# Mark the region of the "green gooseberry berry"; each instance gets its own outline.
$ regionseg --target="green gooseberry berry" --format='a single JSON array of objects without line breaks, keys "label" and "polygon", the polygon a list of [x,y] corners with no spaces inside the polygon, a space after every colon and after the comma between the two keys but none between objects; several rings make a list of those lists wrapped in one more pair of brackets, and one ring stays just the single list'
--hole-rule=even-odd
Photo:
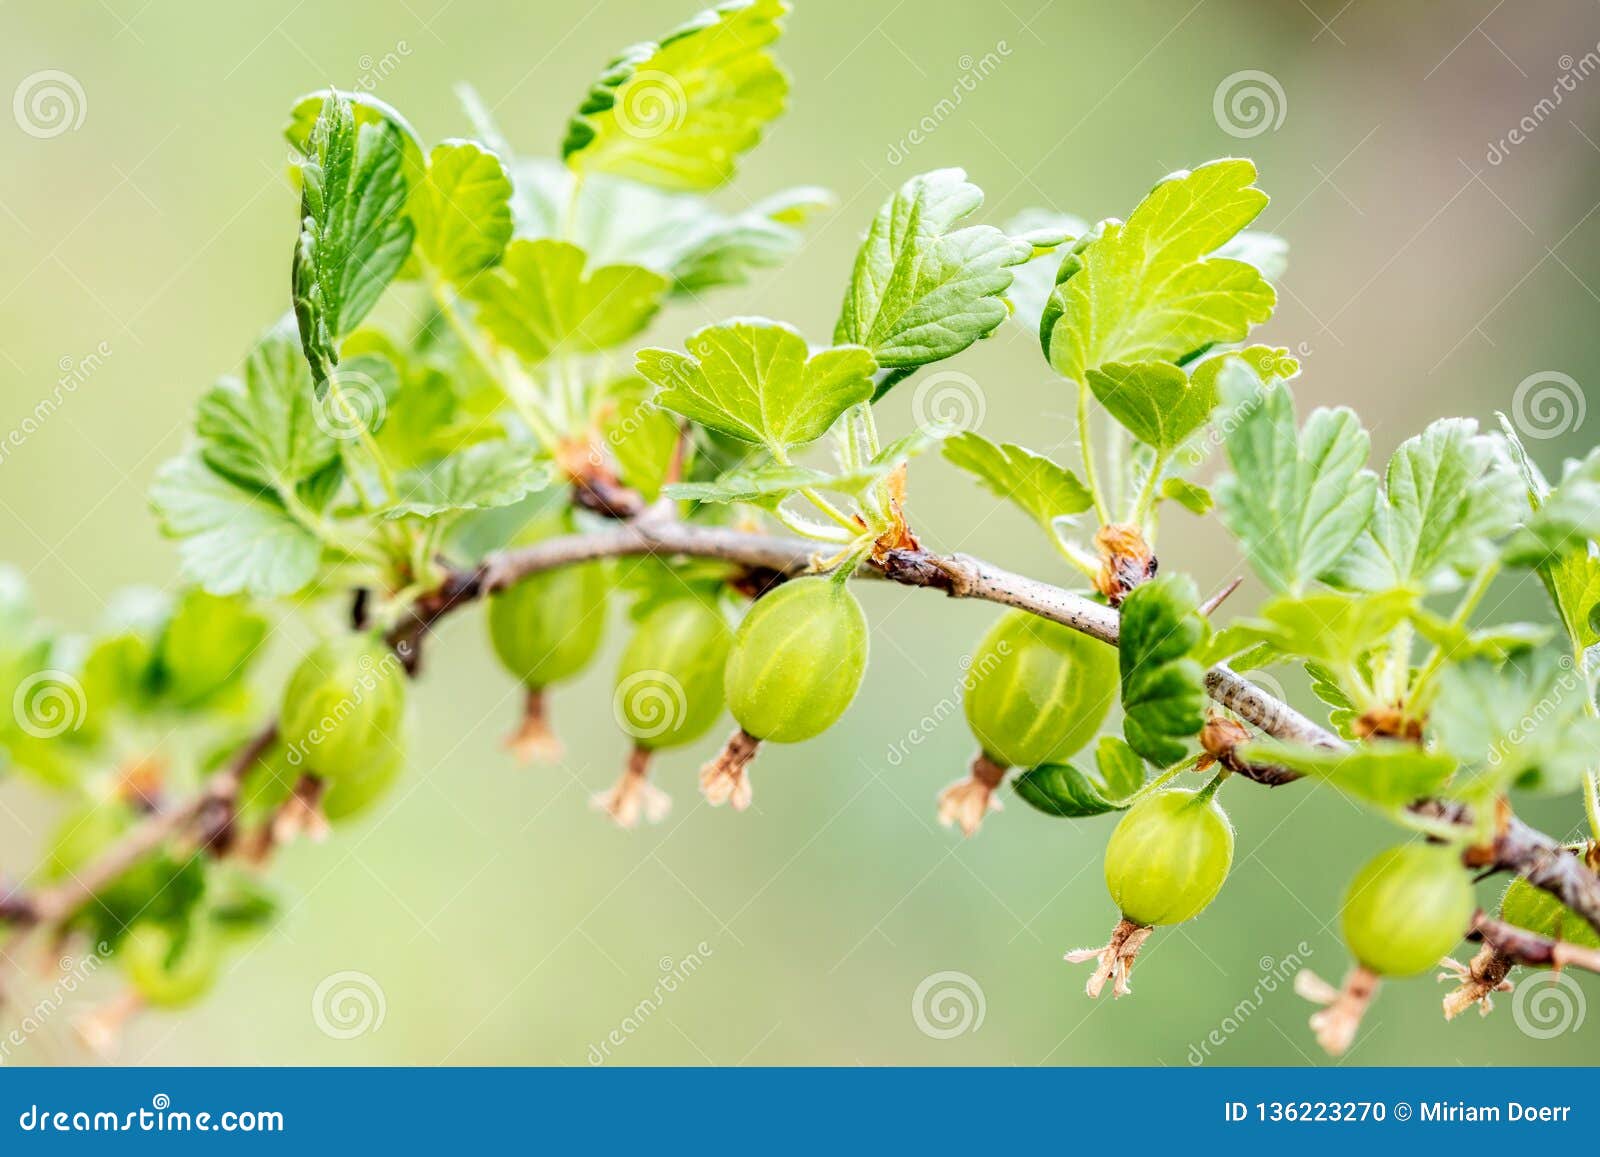
[{"label": "green gooseberry berry", "polygon": [[406,677],[399,659],[374,635],[346,635],[327,640],[308,653],[294,670],[286,685],[278,721],[286,762],[299,773],[311,773],[333,782],[345,775],[357,776],[390,762],[403,753]]},{"label": "green gooseberry berry", "polygon": [[655,750],[688,744],[711,729],[724,708],[724,673],[734,634],[721,608],[710,600],[692,596],[670,600],[652,609],[639,624],[622,655],[616,675],[614,701],[618,722],[640,749]]},{"label": "green gooseberry berry", "polygon": [[221,958],[219,938],[204,917],[190,921],[184,929],[178,930],[168,925],[144,922],[135,925],[119,943],[116,957],[136,992],[144,1003],[159,1008],[179,1008],[197,1001],[212,987],[220,971]]},{"label": "green gooseberry berry", "polygon": [[1207,907],[1219,892],[1231,868],[1235,834],[1225,813],[1214,797],[1214,788],[1197,791],[1170,789],[1143,799],[1128,810],[1114,830],[1105,851],[1105,878],[1110,894],[1127,920],[1143,926],[1172,925],[1191,919]]},{"label": "green gooseberry berry", "polygon": [[1353,879],[1346,892],[1342,913],[1342,929],[1346,942],[1359,963],[1377,975],[1401,977],[1418,975],[1438,965],[1459,943],[1467,931],[1475,909],[1473,886],[1461,863],[1458,850],[1446,845],[1414,843],[1390,848],[1370,860]]}]

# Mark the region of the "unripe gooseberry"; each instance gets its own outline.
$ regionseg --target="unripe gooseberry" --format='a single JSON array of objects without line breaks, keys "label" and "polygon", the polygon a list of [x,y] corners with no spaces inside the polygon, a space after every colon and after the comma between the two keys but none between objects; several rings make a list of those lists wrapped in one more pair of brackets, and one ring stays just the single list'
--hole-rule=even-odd
[{"label": "unripe gooseberry", "polygon": [[763,741],[799,742],[816,736],[835,723],[852,702],[862,682],[869,650],[866,616],[840,574],[793,579],[757,601],[738,628],[730,648],[724,672],[724,688],[730,710],[740,726],[718,757],[702,768],[700,780],[705,799],[714,806],[730,801],[737,811],[749,806],[752,794],[745,770]]},{"label": "unripe gooseberry", "polygon": [[836,576],[814,576],[791,580],[756,602],[739,626],[728,655],[725,670],[725,689],[730,710],[745,732],[755,739],[789,743],[810,739],[831,727],[850,705],[862,683],[868,655],[868,626],[859,601]]},{"label": "unripe gooseberry", "polygon": [[966,678],[963,700],[967,721],[987,757],[1000,765],[1029,768],[1066,759],[1083,747],[1097,733],[1118,693],[1118,666],[1116,650],[1067,626],[1014,609],[999,617],[978,645]]},{"label": "unripe gooseberry", "polygon": [[1196,916],[1214,900],[1231,869],[1235,833],[1213,792],[1172,789],[1141,800],[1124,815],[1113,832],[1105,852],[1105,879],[1111,896],[1127,920],[1146,926],[1178,924]]},{"label": "unripe gooseberry", "polygon": [[403,722],[406,694],[404,671],[395,655],[376,636],[354,635],[332,638],[313,649],[301,660],[286,685],[278,721],[286,762],[300,773],[311,773],[333,782],[344,776],[359,776],[396,761],[403,754]]},{"label": "unripe gooseberry", "polygon": [[639,624],[622,655],[616,677],[614,701],[619,724],[644,750],[658,750],[690,743],[712,728],[724,707],[724,674],[733,633],[722,610],[710,601],[692,596],[670,600],[652,609]]},{"label": "unripe gooseberry", "polygon": [[1458,851],[1446,845],[1414,843],[1388,849],[1369,861],[1349,884],[1342,912],[1343,937],[1359,963],[1374,974],[1399,977],[1418,975],[1434,967],[1453,950],[1467,932],[1475,907],[1472,885],[1461,864]]},{"label": "unripe gooseberry", "polygon": [[221,961],[219,937],[202,916],[180,932],[161,924],[140,921],[123,937],[117,949],[116,957],[142,1001],[149,1005],[162,1008],[177,1008],[195,1002],[210,989],[217,978]]},{"label": "unripe gooseberry", "polygon": [[1565,905],[1557,897],[1519,877],[1513,880],[1504,893],[1499,908],[1500,918],[1506,922],[1550,939],[1563,941],[1586,948],[1600,949],[1600,935],[1586,919]]}]

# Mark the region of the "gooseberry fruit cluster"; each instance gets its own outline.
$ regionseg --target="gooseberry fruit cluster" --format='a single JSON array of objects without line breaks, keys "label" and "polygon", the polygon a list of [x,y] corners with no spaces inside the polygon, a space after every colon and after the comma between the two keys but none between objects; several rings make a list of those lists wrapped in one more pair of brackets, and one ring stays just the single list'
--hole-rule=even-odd
[{"label": "gooseberry fruit cluster", "polygon": [[[1302,975],[1324,1045],[1347,1048],[1381,978],[1425,974],[1469,934],[1484,942],[1463,989],[1484,1002],[1517,963],[1595,965],[1600,927],[1600,721],[1593,666],[1600,451],[1547,480],[1509,424],[1444,417],[1399,446],[1380,482],[1360,420],[1345,407],[1296,412],[1297,357],[1250,337],[1273,313],[1287,245],[1252,226],[1268,204],[1251,161],[1228,157],[1162,177],[1126,216],[1089,223],[1050,205],[1000,224],[975,222],[984,194],[957,168],[906,179],[868,222],[825,341],[774,319],[733,314],[686,335],[644,336],[675,299],[714,300],[790,256],[831,199],[816,188],[785,189],[730,215],[709,200],[784,108],[789,84],[773,53],[788,13],[785,0],[732,0],[613,60],[578,102],[554,158],[518,155],[470,91],[463,115],[474,136],[427,145],[400,112],[366,92],[318,91],[290,109],[292,262],[283,315],[199,402],[191,446],[159,469],[149,498],[187,583],[176,597],[129,591],[91,637],[61,634],[37,615],[18,572],[0,572],[0,743],[10,765],[64,797],[66,818],[34,877],[0,897],[0,924],[106,946],[132,988],[89,1027],[99,1042],[135,1006],[179,1007],[211,987],[229,945],[270,925],[275,907],[259,876],[290,840],[376,814],[407,762],[410,680],[445,617],[483,601],[490,649],[525,702],[510,748],[521,761],[560,761],[551,700],[600,659],[612,619],[630,620],[610,685],[625,772],[594,804],[624,828],[667,815],[651,761],[702,741],[727,711],[737,729],[699,774],[705,801],[746,810],[759,746],[814,741],[842,718],[867,683],[870,626],[850,584],[866,577],[1004,606],[962,667],[962,706],[978,754],[936,805],[942,822],[974,835],[1008,777],[1040,823],[1090,823],[1112,814],[1103,874],[1117,920],[1108,945],[1067,955],[1096,965],[1086,989],[1125,995],[1140,947],[1156,929],[1195,919],[1220,902],[1237,836],[1219,800],[1241,782],[1341,794],[1409,837],[1353,875],[1339,922],[1355,964],[1341,989]],[[1080,453],[1071,462],[936,420],[886,438],[876,405],[904,382],[1003,332],[1038,345],[1056,381],[1044,412],[1071,409]],[[934,453],[1029,524],[1060,560],[1060,583],[929,548],[912,516],[912,479]],[[1232,584],[1210,598],[1155,548],[1162,520],[1190,516],[1232,537],[1263,595],[1254,612],[1217,621]],[[274,616],[308,618],[318,638],[275,691],[256,666]],[[1547,624],[1479,622],[1491,586],[1531,577],[1554,604]],[[1564,845],[1515,816],[1524,792],[1581,800],[1589,835]],[[1471,871],[1516,873],[1495,917],[1480,909]],[[1274,669],[1310,690],[1293,706],[1260,687]],[[902,775],[946,775],[933,738]],[[664,93],[675,107],[646,133],[630,117]]]}]

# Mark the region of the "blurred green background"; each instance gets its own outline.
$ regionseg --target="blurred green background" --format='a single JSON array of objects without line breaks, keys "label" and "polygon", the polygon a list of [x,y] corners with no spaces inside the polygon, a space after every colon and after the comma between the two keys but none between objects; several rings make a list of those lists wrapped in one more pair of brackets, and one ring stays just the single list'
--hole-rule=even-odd
[{"label": "blurred green background", "polygon": [[[585,804],[620,768],[607,661],[554,699],[569,751],[564,768],[520,770],[499,749],[517,698],[488,655],[477,611],[448,623],[416,695],[422,727],[414,769],[391,804],[326,845],[293,847],[276,867],[290,900],[281,929],[238,957],[214,997],[191,1012],[139,1020],[120,1053],[126,1063],[592,1063],[756,1064],[1321,1063],[1287,979],[1299,962],[1336,981],[1346,966],[1333,924],[1343,882],[1392,832],[1331,793],[1231,784],[1223,797],[1240,831],[1232,883],[1198,922],[1156,934],[1139,966],[1132,1000],[1088,1002],[1063,950],[1101,942],[1115,920],[1098,861],[1111,822],[1055,823],[1013,802],[966,843],[934,823],[934,793],[963,772],[971,744],[957,713],[902,761],[889,755],[956,686],[959,660],[996,612],[916,591],[862,589],[875,634],[872,680],[842,724],[817,742],[765,752],[755,770],[756,808],[741,816],[700,805],[693,776],[712,739],[660,768],[678,807],[660,828],[615,832]],[[827,337],[860,233],[887,192],[915,171],[960,164],[988,191],[987,221],[1039,204],[1093,218],[1125,214],[1163,173],[1227,153],[1253,156],[1273,201],[1260,223],[1290,239],[1291,263],[1267,337],[1302,353],[1301,401],[1357,406],[1383,455],[1432,416],[1508,410],[1529,375],[1563,372],[1578,384],[1559,436],[1532,442],[1547,469],[1594,441],[1581,409],[1599,343],[1600,78],[1584,75],[1544,114],[1533,111],[1600,41],[1594,4],[1137,2],[799,0],[780,53],[795,79],[791,110],[719,199],[731,208],[794,182],[827,185],[840,199],[795,261],[751,286],[662,316],[651,337],[670,344],[716,314],[767,313]],[[193,401],[285,307],[295,214],[279,129],[293,97],[315,86],[368,82],[431,139],[467,132],[451,85],[471,79],[523,153],[552,152],[579,97],[612,53],[690,16],[695,1],[598,0],[590,4],[328,0],[221,6],[184,0],[69,2],[0,9],[0,89],[48,68],[69,72],[83,90],[82,125],[45,140],[0,120],[0,429],[16,428],[67,367],[105,346],[100,367],[0,465],[0,553],[27,569],[50,618],[87,627],[119,584],[170,584],[176,559],[147,516],[143,494],[156,464],[182,446]],[[1386,990],[1347,1061],[1361,1064],[1594,1062],[1600,1010],[1546,1040],[1521,1029],[1507,996],[1495,1016],[1444,1024],[1430,977]],[[979,385],[984,433],[1070,453],[1067,397],[1028,335],[1011,327],[951,365]],[[1066,582],[1040,536],[933,457],[912,469],[912,515],[930,543]],[[1238,569],[1214,526],[1174,513],[1164,528],[1162,562],[1214,587]],[[382,1001],[383,1021],[349,1040],[319,1030],[312,1002],[326,978],[353,970]],[[25,873],[51,814],[20,784],[0,785],[0,867]],[[1215,111],[1219,85],[1247,69],[1269,73],[1270,124],[1227,130]],[[10,1061],[81,1062],[62,1013]],[[1489,600],[1504,617],[1544,613],[1536,588],[1506,584]],[[1576,800],[1530,806],[1529,818],[1563,834],[1575,830]],[[693,956],[692,973],[630,1028],[661,976]],[[906,429],[915,382],[887,404],[886,432]],[[1536,128],[1494,162],[1490,146],[1531,115]],[[281,669],[306,633],[290,623],[274,639]],[[907,133],[931,115],[936,127],[908,148]]]}]

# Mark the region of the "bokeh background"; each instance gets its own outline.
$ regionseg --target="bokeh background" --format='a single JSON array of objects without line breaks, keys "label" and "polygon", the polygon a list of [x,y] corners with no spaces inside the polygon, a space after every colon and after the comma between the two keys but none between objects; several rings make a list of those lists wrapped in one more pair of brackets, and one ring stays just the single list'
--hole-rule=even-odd
[{"label": "bokeh background", "polygon": [[[414,770],[389,805],[327,845],[294,847],[276,866],[289,901],[279,930],[237,958],[212,999],[190,1012],[138,1021],[120,1054],[127,1063],[582,1063],[657,1064],[1162,1064],[1321,1063],[1287,979],[1301,962],[1336,980],[1346,968],[1334,921],[1344,880],[1392,832],[1329,792],[1231,785],[1223,796],[1240,832],[1231,885],[1199,921],[1155,936],[1138,968],[1134,999],[1089,1003],[1063,950],[1101,942],[1116,916],[1100,881],[1099,853],[1112,821],[1056,823],[1014,802],[966,843],[934,824],[934,793],[963,772],[971,744],[958,715],[929,729],[920,721],[956,687],[959,660],[996,612],[899,589],[865,589],[875,648],[872,680],[842,724],[817,742],[765,752],[756,770],[757,808],[742,816],[701,806],[692,784],[710,740],[661,769],[679,805],[665,825],[631,834],[611,830],[585,803],[615,776],[625,746],[610,720],[610,657],[554,701],[570,750],[561,769],[519,770],[499,750],[517,699],[488,656],[477,612],[451,620],[429,657]],[[1161,174],[1225,154],[1252,155],[1273,201],[1260,223],[1290,239],[1292,263],[1267,337],[1302,354],[1301,401],[1357,406],[1383,455],[1433,416],[1521,409],[1546,469],[1592,444],[1600,414],[1584,415],[1600,337],[1600,57],[1600,12],[1592,3],[1070,2],[1063,0],[799,0],[780,52],[795,79],[791,110],[720,199],[732,208],[787,184],[822,183],[840,199],[795,261],[749,288],[664,314],[651,336],[669,343],[716,314],[765,313],[828,335],[859,236],[882,198],[914,171],[959,164],[988,191],[987,221],[1033,206],[1122,217]],[[432,140],[468,130],[451,85],[474,81],[519,151],[553,152],[570,111],[610,54],[689,17],[696,3],[287,0],[222,6],[185,0],[13,1],[0,9],[0,91],[51,68],[82,86],[82,124],[45,140],[0,117],[0,429],[18,426],[68,367],[103,349],[98,369],[0,465],[0,553],[26,568],[53,620],[90,626],[120,584],[170,584],[176,558],[146,513],[144,493],[156,464],[182,447],[193,401],[285,307],[295,212],[279,130],[292,99],[309,88],[366,81]],[[1544,1064],[1596,1061],[1600,1007],[1551,1032],[1511,1008],[1446,1024],[1431,977],[1386,990],[1346,1063]],[[1069,452],[1068,400],[1026,333],[1010,329],[954,363],[979,385],[984,433]],[[1066,580],[1026,523],[933,458],[913,469],[913,515],[931,543]],[[1175,513],[1164,528],[1163,561],[1213,587],[1239,569],[1228,544],[1209,523]],[[312,1001],[326,978],[352,970],[369,977],[384,1017],[350,1040],[320,1030]],[[0,785],[0,867],[25,873],[52,815],[20,784]],[[8,1060],[81,1063],[63,1012]],[[1228,112],[1229,78],[1254,71],[1266,121]],[[1536,588],[1506,584],[1488,600],[1505,616],[1543,614]],[[1529,817],[1562,834],[1575,830],[1576,800],[1530,806]],[[1534,412],[1530,376],[1564,389],[1565,410]],[[280,671],[306,633],[288,621],[273,639]],[[660,975],[693,972],[642,1018]],[[887,405],[889,431],[909,421],[909,385]],[[927,732],[910,759],[890,756],[914,732]],[[908,131],[937,114],[935,129],[908,148]],[[1523,143],[1502,143],[1528,117]]]}]

